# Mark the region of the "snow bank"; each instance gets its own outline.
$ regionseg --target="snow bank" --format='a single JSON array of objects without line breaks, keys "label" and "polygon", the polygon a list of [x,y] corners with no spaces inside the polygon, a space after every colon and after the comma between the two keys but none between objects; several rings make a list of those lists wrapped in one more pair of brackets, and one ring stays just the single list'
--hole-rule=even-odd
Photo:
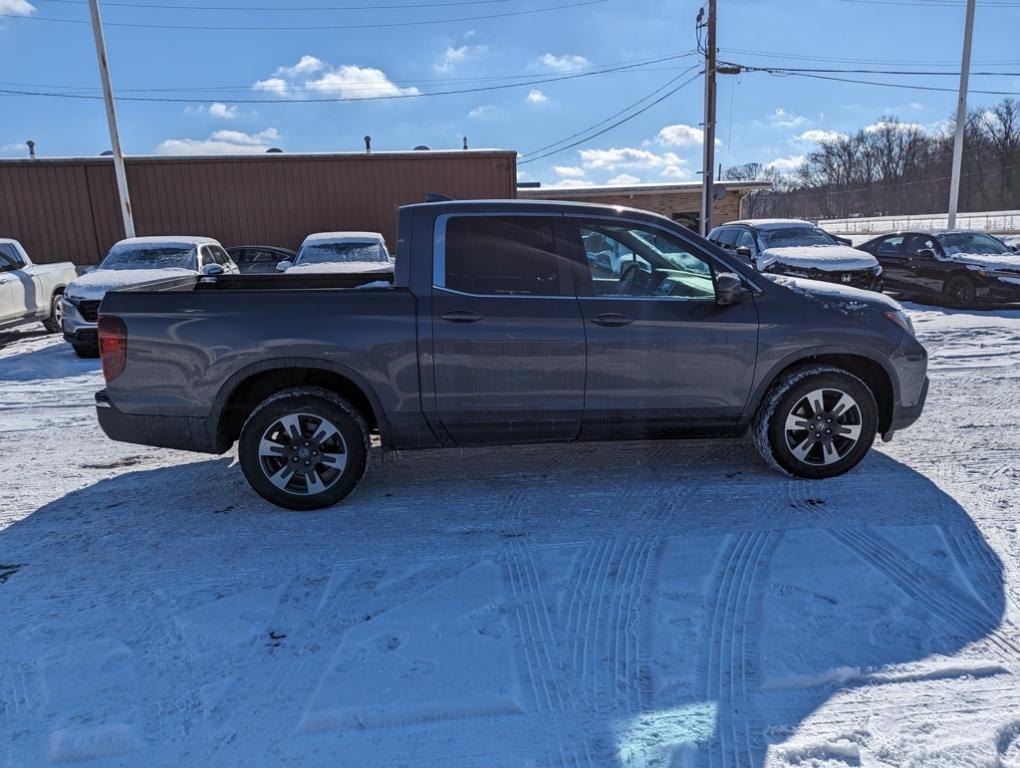
[{"label": "snow bank", "polygon": [[876,258],[865,252],[848,246],[838,245],[820,245],[818,246],[793,246],[766,249],[758,260],[758,269],[764,269],[776,263],[795,268],[806,269],[814,269],[831,272],[842,272],[869,269],[879,266]]},{"label": "snow bank", "polygon": [[179,268],[168,268],[166,269],[97,269],[82,275],[69,284],[65,292],[68,297],[90,300],[101,300],[106,292],[125,288],[164,279],[197,275],[195,271]]}]

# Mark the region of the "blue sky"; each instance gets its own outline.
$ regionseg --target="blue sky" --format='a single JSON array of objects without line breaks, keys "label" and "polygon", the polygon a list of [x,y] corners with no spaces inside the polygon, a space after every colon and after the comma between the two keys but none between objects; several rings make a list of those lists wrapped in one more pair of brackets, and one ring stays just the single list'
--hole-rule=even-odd
[{"label": "blue sky", "polygon": [[[475,93],[348,103],[311,103],[310,98],[409,95],[584,73],[598,68],[683,53],[695,47],[696,0],[612,0],[528,15],[353,30],[320,30],[323,25],[383,24],[492,15],[567,4],[572,0],[496,0],[439,7],[381,8],[411,0],[380,0],[372,9],[302,12],[293,7],[372,5],[371,0],[294,0],[287,11],[165,9],[113,5],[103,5],[114,86],[119,96],[140,95],[184,99],[173,103],[118,102],[122,140],[128,154],[264,151],[270,145],[292,152],[358,150],[369,133],[374,149],[459,148],[465,134],[472,147],[512,148],[526,154],[595,124],[654,91],[699,62],[696,57],[679,58],[619,72]],[[719,0],[720,58],[756,65],[957,69],[965,8],[948,0],[899,0],[897,5],[861,0]],[[827,132],[853,131],[889,114],[936,131],[955,108],[955,95],[752,73],[719,78],[718,159],[725,165],[757,160],[787,171]],[[522,179],[554,184],[694,180],[700,163],[703,92],[700,78],[629,122],[560,154],[520,165]],[[43,19],[88,20],[85,0],[0,0],[0,26],[0,88],[98,94],[99,82],[90,26]],[[1,95],[0,156],[24,156],[24,139],[33,138],[43,156],[96,155],[109,146],[102,101]],[[978,5],[973,58],[976,70],[1020,71],[1020,5]],[[139,5],[254,7],[269,5],[268,0],[133,0]],[[974,77],[971,88],[1020,92],[1020,77]],[[120,27],[113,23],[198,26],[265,26],[268,30],[163,29]],[[954,77],[846,76],[954,87]],[[275,104],[231,104],[230,99],[284,99]],[[973,95],[972,104],[992,104],[1001,97]]]}]

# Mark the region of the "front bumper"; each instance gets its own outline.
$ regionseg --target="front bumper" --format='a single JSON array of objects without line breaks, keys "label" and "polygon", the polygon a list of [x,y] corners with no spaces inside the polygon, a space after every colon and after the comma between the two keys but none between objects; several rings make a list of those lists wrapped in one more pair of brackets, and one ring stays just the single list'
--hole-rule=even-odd
[{"label": "front bumper", "polygon": [[998,304],[1006,304],[1020,302],[1020,275],[1016,278],[1010,277],[1006,279],[990,276],[976,286],[976,296],[979,301]]},{"label": "front bumper", "polygon": [[923,346],[912,336],[904,333],[900,347],[892,357],[892,362],[896,370],[898,385],[893,401],[890,422],[882,433],[882,441],[889,441],[896,431],[907,428],[916,422],[923,411],[929,388],[929,380],[927,376],[927,353]]},{"label": "front bumper", "polygon": [[73,304],[65,298],[61,300],[62,328],[64,339],[73,344],[94,346],[98,344],[97,321],[87,319],[77,305]]}]

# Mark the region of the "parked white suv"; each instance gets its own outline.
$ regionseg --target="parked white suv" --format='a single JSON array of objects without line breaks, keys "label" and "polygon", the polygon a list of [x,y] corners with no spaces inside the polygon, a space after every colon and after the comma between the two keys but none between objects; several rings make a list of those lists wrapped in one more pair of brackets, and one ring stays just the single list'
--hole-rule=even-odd
[{"label": "parked white suv", "polygon": [[238,268],[219,242],[211,238],[186,236],[129,237],[116,243],[96,269],[84,274],[66,287],[61,309],[64,338],[69,342],[80,357],[93,357],[98,354],[97,325],[100,303],[107,292],[178,276],[184,277],[199,274],[239,274]]},{"label": "parked white suv", "polygon": [[41,321],[49,333],[60,331],[61,294],[76,275],[75,266],[69,262],[41,265],[34,264],[19,241],[7,238],[0,238],[0,329],[37,321]]}]

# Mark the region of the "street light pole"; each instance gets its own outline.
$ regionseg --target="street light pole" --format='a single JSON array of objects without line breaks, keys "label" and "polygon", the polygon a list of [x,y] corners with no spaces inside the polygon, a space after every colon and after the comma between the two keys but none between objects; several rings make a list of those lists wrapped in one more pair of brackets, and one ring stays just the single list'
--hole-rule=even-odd
[{"label": "street light pole", "polygon": [[961,70],[956,123],[953,150],[950,193],[948,212],[948,228],[955,228],[958,210],[963,147],[967,108],[967,99],[973,28],[976,0],[968,0],[967,5]]},{"label": "street light pole", "polygon": [[93,31],[105,102],[118,191],[125,233],[125,237],[135,237],[135,231],[125,169],[118,128],[103,29],[97,0],[89,0]]}]

